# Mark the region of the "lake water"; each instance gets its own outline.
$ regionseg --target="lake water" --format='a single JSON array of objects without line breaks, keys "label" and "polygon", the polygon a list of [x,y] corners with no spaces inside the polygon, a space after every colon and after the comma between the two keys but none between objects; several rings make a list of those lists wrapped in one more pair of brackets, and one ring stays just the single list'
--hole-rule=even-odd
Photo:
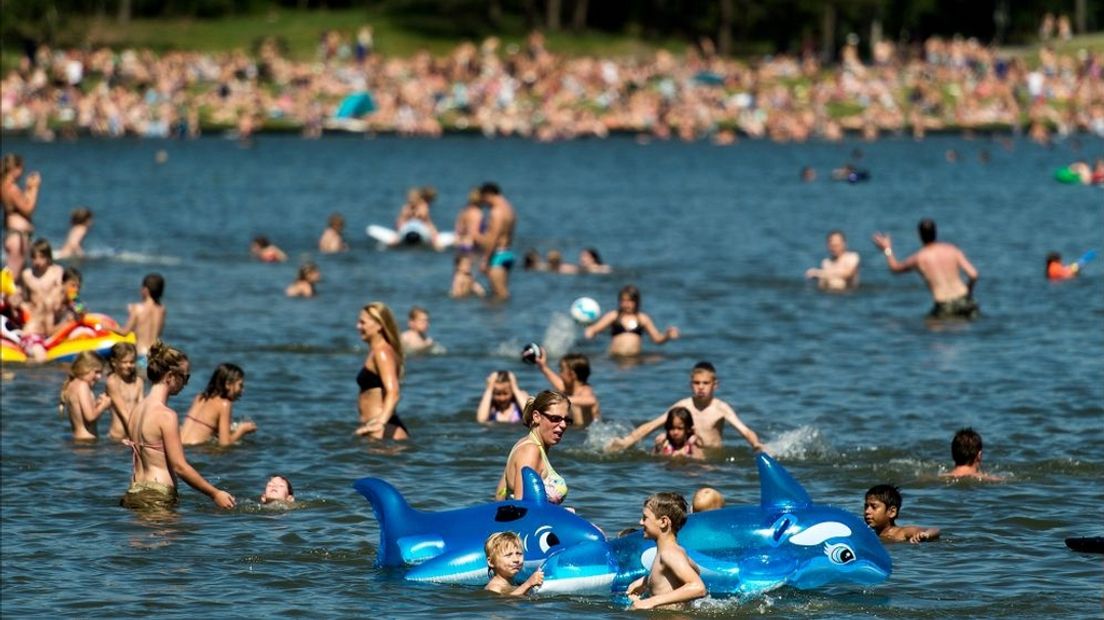
[{"label": "lake water", "polygon": [[[489,499],[519,427],[481,427],[472,421],[485,378],[492,369],[513,369],[530,392],[545,387],[538,372],[517,359],[524,342],[580,336],[563,325],[570,300],[588,294],[610,309],[626,282],[641,287],[644,308],[660,326],[679,325],[684,337],[661,347],[649,343],[642,363],[622,366],[604,355],[608,335],[573,347],[589,355],[606,422],[585,431],[572,429],[551,457],[571,486],[570,505],[608,532],[636,524],[642,499],[654,491],[716,486],[735,505],[759,500],[752,453],[731,428],[724,454],[704,464],[671,464],[640,450],[606,456],[596,446],[688,395],[688,370],[703,358],[719,367],[719,391],[817,501],[860,512],[865,489],[893,482],[905,493],[901,522],[942,527],[942,541],[891,547],[895,573],[878,588],[804,592],[784,588],[746,601],[708,601],[696,615],[850,618],[1085,617],[1101,613],[1101,558],[1069,552],[1062,538],[1104,534],[1104,293],[1104,260],[1074,281],[1051,285],[1043,277],[1045,253],[1058,250],[1069,260],[1104,244],[1104,191],[1053,182],[1054,168],[1104,153],[1104,141],[1087,139],[1048,150],[1029,143],[950,138],[808,145],[637,143],[627,138],[554,144],[456,137],[433,141],[328,137],[319,141],[262,136],[251,150],[217,137],[190,142],[122,141],[43,144],[5,137],[3,151],[20,153],[44,177],[36,224],[57,245],[64,237],[70,209],[83,204],[95,210],[83,296],[90,308],[123,319],[145,273],[159,271],[167,277],[165,340],[189,353],[195,379],[172,403],[182,416],[218,362],[235,362],[247,371],[246,390],[234,416],[256,420],[260,430],[232,449],[189,448],[188,458],[209,480],[237,495],[239,508],[225,513],[186,485],[175,517],[151,521],[117,506],[130,476],[130,451],[119,444],[74,445],[55,406],[63,368],[18,369],[2,384],[2,613],[13,617],[88,616],[269,617],[273,615],[466,618],[528,615],[622,617],[624,612],[605,599],[558,597],[504,602],[469,588],[411,584],[373,566],[379,531],[369,505],[350,485],[368,474],[392,481],[418,509],[439,510]],[[509,303],[448,299],[451,255],[377,249],[361,232],[370,223],[390,225],[409,185],[434,184],[440,191],[434,218],[448,228],[470,186],[497,180],[520,214],[517,248],[560,249],[573,260],[580,248],[595,245],[615,270],[612,275],[575,277],[514,271]],[[415,438],[401,446],[356,439],[356,374],[367,350],[354,328],[359,307],[378,298],[402,318],[415,302],[431,310],[433,335],[448,353],[409,359],[399,410]],[[917,249],[916,221],[935,217],[941,238],[962,246],[982,274],[976,293],[985,316],[974,324],[933,331],[923,321],[930,299],[917,275],[892,276],[868,238],[876,230],[892,233],[899,257]],[[801,277],[824,256],[824,234],[842,228],[863,258],[862,287],[852,295],[823,295]],[[1009,480],[1002,484],[946,483],[935,476],[950,465],[949,439],[968,424],[984,435],[986,467]],[[290,477],[304,507],[286,512],[261,509],[255,500],[274,471]],[[286,299],[283,290],[308,255],[319,262],[324,277],[315,300]],[[350,253],[316,257],[316,241],[332,211],[345,214]],[[858,147],[873,181],[853,186],[825,180]],[[283,266],[249,259],[248,240],[263,232],[291,255]],[[821,173],[817,183],[800,184],[797,172],[808,163]]]}]

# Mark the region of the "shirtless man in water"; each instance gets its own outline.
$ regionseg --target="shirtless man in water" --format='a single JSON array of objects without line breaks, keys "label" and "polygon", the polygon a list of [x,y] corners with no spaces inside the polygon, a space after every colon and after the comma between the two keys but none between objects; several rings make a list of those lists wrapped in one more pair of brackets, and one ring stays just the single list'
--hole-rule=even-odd
[{"label": "shirtless man in water", "polygon": [[856,252],[847,250],[846,240],[843,233],[838,230],[832,230],[827,237],[827,246],[829,257],[822,260],[820,268],[809,268],[804,275],[809,279],[817,279],[819,287],[824,290],[839,291],[855,288],[858,284],[860,257]]},{"label": "shirtless man in water", "polygon": [[[895,259],[889,235],[874,233],[873,242],[885,254],[887,263],[891,271],[897,275],[914,269],[920,272],[930,290],[934,303],[928,317],[935,319],[973,319],[979,317],[979,308],[971,295],[979,274],[960,249],[952,244],[936,241],[936,225],[933,220],[926,218],[919,222],[918,231],[923,247],[917,252],[903,261]],[[960,268],[969,279],[964,284],[959,275]]]},{"label": "shirtless man in water", "polygon": [[758,452],[766,451],[757,434],[743,423],[729,404],[714,396],[718,382],[715,367],[709,362],[702,361],[694,366],[691,376],[692,396],[674,403],[655,419],[639,426],[629,435],[623,438],[613,440],[607,447],[612,450],[621,450],[634,444],[663,426],[667,419],[666,411],[674,407],[685,407],[690,411],[694,424],[694,433],[702,443],[703,448],[723,448],[723,430],[726,422],[738,430],[751,447]]},{"label": "shirtless man in water", "polygon": [[516,218],[516,214],[510,203],[503,197],[497,184],[487,182],[480,187],[481,200],[489,207],[487,231],[479,236],[479,244],[483,249],[482,271],[486,272],[494,295],[501,300],[509,298],[508,281],[508,273],[516,261],[516,257],[511,248]]}]

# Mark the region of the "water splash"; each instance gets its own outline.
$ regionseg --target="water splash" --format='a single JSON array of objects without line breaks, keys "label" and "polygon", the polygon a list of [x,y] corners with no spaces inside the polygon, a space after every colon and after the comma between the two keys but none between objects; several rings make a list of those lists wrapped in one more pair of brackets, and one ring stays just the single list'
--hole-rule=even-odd
[{"label": "water splash", "polygon": [[604,454],[610,452],[607,448],[608,444],[615,439],[625,436],[632,432],[633,426],[625,422],[609,421],[597,421],[586,430],[586,438],[581,449],[586,452]]},{"label": "water splash", "polygon": [[109,248],[91,248],[85,255],[84,259],[93,260],[107,260],[121,263],[155,265],[172,266],[179,265],[183,262],[181,258],[174,256],[154,254]]},{"label": "water splash", "polygon": [[560,313],[554,313],[546,329],[542,345],[546,351],[548,359],[560,357],[569,352],[577,340],[576,323],[567,315]]},{"label": "water splash", "polygon": [[812,426],[805,425],[782,433],[765,444],[766,451],[775,458],[791,460],[804,460],[809,457],[823,456],[829,452],[829,445],[819,430]]}]

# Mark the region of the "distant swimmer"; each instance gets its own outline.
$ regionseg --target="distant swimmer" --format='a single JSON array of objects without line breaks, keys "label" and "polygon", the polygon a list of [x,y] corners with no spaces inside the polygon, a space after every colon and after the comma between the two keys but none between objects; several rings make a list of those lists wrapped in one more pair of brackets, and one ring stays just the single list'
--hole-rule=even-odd
[{"label": "distant swimmer", "polygon": [[1078,260],[1067,265],[1063,265],[1061,253],[1051,252],[1047,254],[1045,273],[1048,280],[1057,281],[1071,279],[1078,276],[1086,263],[1092,260],[1096,255],[1096,251],[1089,251]]},{"label": "distant swimmer", "polygon": [[7,266],[15,278],[20,278],[23,271],[31,236],[35,230],[32,219],[36,207],[41,180],[39,172],[31,172],[27,177],[24,188],[19,188],[18,181],[24,171],[23,157],[9,152],[0,158],[0,203],[2,203],[4,215],[4,250],[7,256]]},{"label": "distant swimmer", "polygon": [[400,384],[404,368],[403,348],[394,317],[388,305],[377,301],[364,306],[358,316],[357,329],[361,337],[371,348],[356,377],[356,382],[359,388],[358,409],[361,424],[355,431],[357,435],[365,435],[377,439],[389,438],[396,440],[409,439],[409,431],[397,414],[396,408],[401,397]]},{"label": "distant swimmer", "polygon": [[589,360],[586,355],[579,353],[568,353],[559,361],[559,373],[553,372],[547,362],[545,349],[540,347],[536,357],[536,364],[554,390],[561,391],[571,399],[574,424],[584,427],[600,419],[601,414],[599,401],[592,387],[588,382],[591,371]]},{"label": "distant swimmer", "polygon": [[79,207],[71,212],[70,227],[66,240],[55,256],[58,260],[84,256],[82,243],[93,223],[93,213],[88,207]]},{"label": "distant swimmer", "polygon": [[846,163],[843,167],[832,170],[832,179],[836,181],[842,181],[851,184],[868,181],[870,177],[869,171],[854,166]]},{"label": "distant swimmer", "polygon": [[486,291],[482,284],[476,280],[473,274],[473,260],[471,252],[458,252],[455,256],[452,282],[450,288],[450,298],[462,298],[470,296],[485,297]]},{"label": "distant swimmer", "polygon": [[483,253],[482,271],[487,273],[494,296],[500,299],[507,299],[509,295],[508,279],[509,273],[517,258],[511,249],[516,221],[516,213],[510,202],[503,197],[501,190],[497,184],[489,182],[483,184],[480,189],[481,199],[488,208],[486,231],[479,236],[480,243]]},{"label": "distant swimmer", "polygon": [[136,345],[138,356],[142,358],[146,356],[151,346],[160,336],[163,331],[167,312],[161,301],[164,292],[165,282],[164,278],[158,273],[150,273],[143,278],[140,293],[143,301],[135,304],[128,304],[128,319],[123,328],[123,333],[135,332],[136,338]]},{"label": "distant swimmer", "polygon": [[343,237],[343,233],[345,225],[344,217],[339,213],[334,213],[329,216],[327,227],[323,232],[319,240],[318,248],[320,253],[330,254],[343,252],[348,250],[348,246]]},{"label": "distant swimmer", "polygon": [[283,262],[287,260],[287,255],[277,246],[270,241],[266,236],[258,235],[252,241],[250,245],[250,252],[253,257],[263,262]]},{"label": "distant swimmer", "polygon": [[[959,248],[952,244],[936,241],[936,223],[926,217],[918,223],[918,233],[923,246],[919,251],[902,261],[897,261],[893,253],[891,238],[887,235],[877,232],[873,237],[874,244],[885,253],[887,264],[894,274],[904,273],[915,269],[921,274],[931,293],[934,303],[928,317],[935,319],[976,319],[980,314],[978,304],[974,301],[972,293],[979,276],[978,272]],[[966,274],[968,281],[964,284],[959,275],[960,270]]]},{"label": "distant swimmer", "polygon": [[416,354],[430,351],[436,346],[436,342],[428,334],[430,323],[430,316],[427,310],[419,306],[413,306],[408,313],[408,329],[401,334],[403,351],[408,354]]},{"label": "distant swimmer", "polygon": [[477,236],[483,231],[483,215],[481,194],[479,188],[473,188],[469,193],[465,204],[458,214],[454,227],[454,231],[456,236],[455,245],[458,253],[473,253],[476,249]]},{"label": "distant swimmer", "polygon": [[585,248],[579,252],[578,264],[579,270],[584,273],[603,274],[611,273],[612,269],[609,265],[604,263],[597,249],[593,248]]},{"label": "distant swimmer", "polygon": [[549,250],[547,253],[547,271],[554,273],[571,275],[579,273],[579,267],[573,264],[565,263],[561,252],[557,250]]},{"label": "distant swimmer", "polygon": [[827,237],[827,246],[829,257],[822,260],[820,269],[810,268],[805,273],[805,277],[809,279],[817,279],[819,287],[826,290],[837,291],[856,288],[859,281],[859,272],[860,256],[856,252],[847,250],[845,235],[840,230],[832,230]]},{"label": "distant swimmer", "polygon": [[634,356],[640,354],[644,334],[647,333],[655,343],[660,344],[679,338],[679,330],[673,326],[668,326],[662,333],[657,329],[650,316],[640,311],[641,297],[639,289],[631,284],[621,288],[618,298],[618,309],[605,314],[583,332],[588,340],[609,327],[612,338],[609,349],[610,354],[616,356]]},{"label": "distant swimmer", "polygon": [[296,279],[284,290],[287,297],[314,297],[316,293],[316,285],[322,278],[319,267],[314,262],[306,262],[299,268]]},{"label": "distant swimmer", "polygon": [[981,435],[971,428],[964,428],[955,433],[951,443],[952,458],[955,466],[951,471],[941,474],[942,477],[958,479],[967,478],[983,481],[1003,481],[1002,477],[986,473],[981,470],[983,445]]},{"label": "distant swimmer", "polygon": [[429,185],[421,188],[411,188],[408,192],[406,201],[402,207],[396,220],[396,229],[400,236],[398,243],[403,241],[402,236],[405,232],[404,228],[416,222],[423,226],[429,235],[431,245],[438,248],[438,231],[432,220],[430,209],[432,203],[437,197],[437,190]]},{"label": "distant swimmer", "polygon": [[925,541],[933,541],[939,538],[941,531],[937,528],[927,528],[919,526],[900,526],[896,524],[902,502],[901,494],[896,487],[886,484],[881,484],[868,489],[864,499],[864,521],[878,536],[884,542],[904,542],[917,543]]}]

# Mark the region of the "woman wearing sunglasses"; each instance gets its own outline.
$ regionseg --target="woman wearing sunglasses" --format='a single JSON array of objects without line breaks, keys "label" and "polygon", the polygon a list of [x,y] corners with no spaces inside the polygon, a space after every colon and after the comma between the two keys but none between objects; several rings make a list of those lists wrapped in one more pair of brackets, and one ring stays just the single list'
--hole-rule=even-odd
[{"label": "woman wearing sunglasses", "polygon": [[169,398],[177,394],[187,385],[190,375],[190,365],[186,354],[157,340],[149,350],[147,375],[152,384],[149,394],[135,406],[130,415],[124,443],[132,449],[132,483],[120,503],[126,508],[148,511],[161,511],[170,509],[177,501],[176,480],[178,476],[195,489],[209,496],[218,507],[226,509],[235,507],[235,498],[227,492],[213,486],[187,462],[180,437],[177,413],[167,405]]},{"label": "woman wearing sunglasses", "polygon": [[549,501],[556,504],[562,503],[568,491],[565,480],[554,470],[546,453],[561,440],[564,432],[572,424],[571,403],[566,395],[558,391],[543,391],[534,398],[529,400],[523,412],[523,422],[530,430],[526,436],[515,443],[510,453],[496,492],[497,499],[523,499],[522,468],[527,466],[541,474]]}]

